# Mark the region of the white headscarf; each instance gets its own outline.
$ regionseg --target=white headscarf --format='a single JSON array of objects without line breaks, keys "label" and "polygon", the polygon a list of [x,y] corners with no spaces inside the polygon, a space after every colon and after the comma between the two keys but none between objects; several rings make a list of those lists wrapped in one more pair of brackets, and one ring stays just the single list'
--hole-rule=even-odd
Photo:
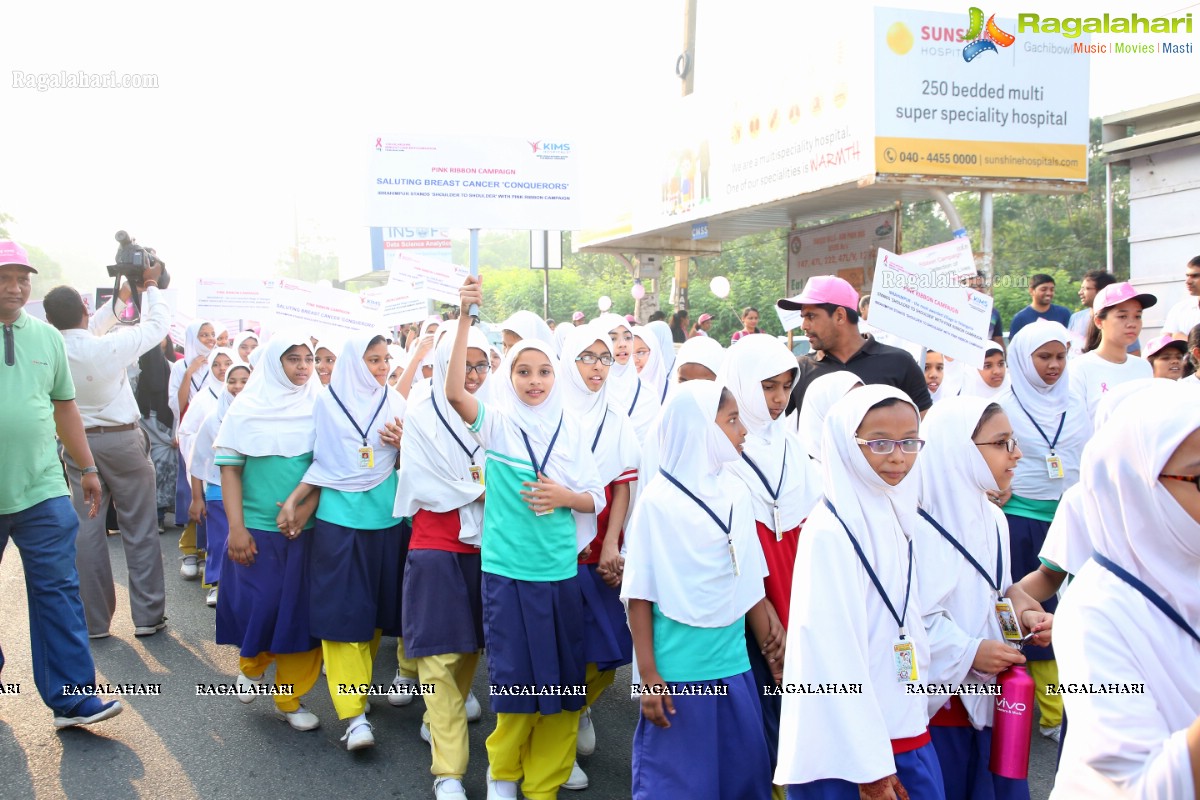
[{"label": "white headscarf", "polygon": [[[961,395],[979,397],[996,401],[1008,394],[1011,390],[1011,370],[1006,367],[1004,379],[1000,387],[994,388],[985,383],[978,369],[967,367],[964,371]],[[1004,356],[1004,349],[990,339],[982,339],[981,344],[985,354],[985,358],[996,352]]]},{"label": "white headscarf", "polygon": [[556,354],[559,358],[563,358],[563,350],[564,342],[570,334],[573,328],[583,326],[564,325],[557,325],[553,334],[553,342],[556,349]]},{"label": "white headscarf", "polygon": [[831,409],[855,387],[864,385],[860,377],[848,371],[838,371],[821,376],[814,380],[805,391],[803,403],[798,414],[799,437],[811,459],[819,464],[822,460],[822,446],[825,420]]},{"label": "white headscarf", "polygon": [[710,337],[695,336],[689,339],[681,345],[676,354],[676,360],[670,376],[670,386],[668,390],[668,399],[674,387],[678,386],[678,375],[680,367],[687,364],[698,364],[718,375],[725,360],[727,351],[719,342]]},{"label": "white headscarf", "polygon": [[[638,437],[644,440],[649,433],[660,411],[661,403],[654,389],[640,378],[632,354],[633,348],[631,343],[629,361],[624,365],[615,362],[611,367],[606,385],[608,401],[613,408],[628,416]],[[619,315],[611,313],[601,314],[592,324],[602,328],[606,335],[620,327],[632,332],[633,326]]]},{"label": "white headscarf", "polygon": [[220,468],[215,465],[214,442],[222,422],[236,397],[228,391],[228,378],[235,369],[242,369],[250,372],[249,365],[241,361],[237,361],[226,371],[226,382],[223,386],[215,408],[207,415],[193,439],[191,454],[188,464],[190,474],[208,484],[221,486]]},{"label": "white headscarf", "polygon": [[[741,338],[730,349],[718,381],[728,387],[737,403],[741,419],[748,431],[742,457],[731,463],[727,469],[740,477],[752,496],[756,520],[774,532],[776,507],[780,511],[780,533],[799,527],[821,496],[821,482],[819,474],[782,417],[773,421],[767,407],[761,381],[789,371],[795,376],[798,371],[796,359],[784,344],[774,337],[763,334],[752,334]],[[759,476],[759,471],[770,485],[770,490]],[[778,487],[777,498],[771,497]]]},{"label": "white headscarf", "polygon": [[660,351],[659,364],[661,368],[661,375],[659,397],[661,401],[665,400],[666,393],[675,364],[676,352],[670,326],[665,321],[657,320],[647,324],[646,328],[651,332],[657,342],[657,347],[651,347]]},{"label": "white headscarf", "polygon": [[[319,394],[313,410],[313,422],[316,432],[313,451],[314,459],[303,479],[308,484],[349,492],[360,492],[372,489],[384,482],[395,469],[397,449],[382,442],[379,431],[387,423],[405,417],[406,401],[391,387],[379,384],[363,358],[370,342],[377,335],[369,331],[351,334],[343,345],[327,391]],[[359,451],[364,445],[373,448],[373,467],[361,468]],[[366,433],[366,445],[363,437],[358,428]]]},{"label": "white headscarf", "polygon": [[520,309],[499,325],[501,331],[508,330],[518,335],[522,339],[535,339],[547,343],[552,343],[554,339],[553,335],[545,321],[532,312]]},{"label": "white headscarf", "polygon": [[[944,363],[942,380],[937,390],[930,392],[931,402],[936,403],[948,397],[961,395],[967,376],[963,363],[959,360],[946,357],[944,353],[938,353],[943,356]],[[924,349],[920,361],[923,373],[927,362],[927,357],[930,352],[939,352]],[[1006,373],[1006,381],[1010,382],[1010,376]]]},{"label": "white headscarf", "polygon": [[[211,349],[203,344],[199,339],[200,329],[205,325],[210,325],[216,334],[218,325],[208,320],[197,319],[192,321],[187,327],[185,333],[183,366],[185,370],[198,357],[211,355]],[[192,376],[190,396],[194,397],[207,382],[209,375],[211,360],[195,371]]]},{"label": "white headscarf", "polygon": [[664,615],[683,624],[706,628],[725,627],[735,622],[764,597],[763,579],[768,571],[756,536],[749,494],[740,483],[723,474],[722,467],[738,458],[738,452],[716,422],[722,387],[711,381],[692,381],[679,389],[665,407],[660,435],[661,467],[701,501],[726,525],[731,519],[730,532],[740,574],[735,575],[729,551],[729,538],[706,512],[660,473],[642,492],[628,527],[626,563],[621,592],[621,600],[640,599],[656,603]]},{"label": "white headscarf", "polygon": [[[931,683],[960,683],[968,679],[980,639],[1004,640],[992,605],[1011,583],[1008,527],[1002,512],[988,499],[987,492],[1000,489],[972,436],[991,400],[970,396],[948,398],[929,410],[921,427],[926,444],[919,458],[923,477],[920,486],[921,507],[973,556],[992,581],[999,581],[998,590],[993,590],[979,573],[945,537],[928,524],[917,528],[916,541],[921,604],[931,648]],[[976,730],[992,723],[992,697],[964,695],[961,699]],[[928,708],[933,715],[945,697],[934,697]]]},{"label": "white headscarf", "polygon": [[[417,338],[417,342],[427,334],[429,328],[436,325],[438,330],[434,332],[435,335],[440,334],[448,328],[440,315],[432,315],[422,322]],[[432,348],[422,360],[420,364],[420,369],[434,366],[434,351]],[[414,380],[419,380],[423,378],[423,374],[418,374]]]},{"label": "white headscarf", "polygon": [[237,400],[226,415],[214,444],[249,457],[281,456],[294,457],[312,453],[315,437],[312,414],[320,383],[314,371],[304,385],[298,386],[291,382],[284,371],[281,359],[286,351],[295,346],[302,346],[313,353],[309,336],[299,333],[277,332],[268,344],[257,348],[255,352],[264,351],[259,368],[254,371]]},{"label": "white headscarf", "polygon": [[[443,337],[433,351],[434,371],[430,392],[409,404],[401,456],[401,465],[394,514],[399,517],[413,517],[420,509],[442,514],[458,509],[460,524],[459,541],[479,547],[482,531],[483,505],[478,501],[485,488],[471,477],[470,466],[484,464],[483,452],[458,414],[450,405],[446,396],[445,385],[454,343],[453,337]],[[472,326],[468,331],[467,349],[477,348],[487,355],[490,344],[478,326]],[[490,374],[484,380],[484,386],[500,377]]]},{"label": "white headscarf", "polygon": [[219,355],[223,355],[230,359],[231,363],[228,369],[244,363],[236,351],[228,347],[217,347],[210,352],[207,365],[211,376],[206,382],[205,386],[193,395],[186,413],[178,425],[177,434],[180,440],[183,454],[191,453],[191,440],[199,430],[204,421],[216,407],[220,394],[223,390],[223,383],[219,385],[211,374],[211,367]]},{"label": "white headscarf", "polygon": [[[240,346],[246,341],[253,338],[260,347],[261,341],[258,334],[252,330],[246,330],[238,333],[234,336],[229,346],[235,353],[238,353],[238,358],[241,359],[240,353]],[[248,359],[242,359],[247,362],[248,364]]]},{"label": "white headscarf", "polygon": [[[636,339],[641,339],[645,346],[650,351],[646,362],[639,374],[639,378],[648,389],[655,389],[660,386],[665,386],[667,371],[664,361],[660,343],[654,332],[646,326],[634,326],[632,332]],[[661,393],[659,396],[661,404]]]}]

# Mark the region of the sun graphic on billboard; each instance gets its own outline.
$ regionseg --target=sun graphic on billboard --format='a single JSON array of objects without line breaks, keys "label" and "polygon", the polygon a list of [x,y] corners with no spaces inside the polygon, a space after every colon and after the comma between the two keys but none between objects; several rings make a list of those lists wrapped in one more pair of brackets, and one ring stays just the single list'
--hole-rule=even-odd
[{"label": "sun graphic on billboard", "polygon": [[914,36],[907,26],[903,22],[897,21],[890,26],[886,34],[886,44],[896,55],[905,55],[910,51],[914,44]]}]

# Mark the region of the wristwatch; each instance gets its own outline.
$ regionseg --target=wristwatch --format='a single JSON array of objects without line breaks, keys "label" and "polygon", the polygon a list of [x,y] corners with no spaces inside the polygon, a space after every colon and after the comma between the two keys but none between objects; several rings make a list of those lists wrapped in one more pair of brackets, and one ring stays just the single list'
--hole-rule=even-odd
[{"label": "wristwatch", "polygon": [[93,466],[84,467],[81,470],[82,475],[94,474],[98,474],[99,471],[97,467],[93,465]]}]

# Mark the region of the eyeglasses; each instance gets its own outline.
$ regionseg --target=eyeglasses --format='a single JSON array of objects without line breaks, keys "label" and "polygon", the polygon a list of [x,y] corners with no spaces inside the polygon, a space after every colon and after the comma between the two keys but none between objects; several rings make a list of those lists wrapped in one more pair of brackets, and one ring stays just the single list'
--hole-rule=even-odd
[{"label": "eyeglasses", "polygon": [[974,443],[977,447],[991,446],[994,447],[1004,447],[1010,455],[1017,447],[1017,440],[1014,436],[1006,439],[995,441],[994,442]]},{"label": "eyeglasses", "polygon": [[855,437],[856,444],[865,446],[873,453],[877,455],[888,455],[894,452],[896,445],[900,446],[901,452],[908,454],[917,454],[923,447],[926,441],[916,438],[901,440],[882,439],[866,440]]},{"label": "eyeglasses", "polygon": [[634,356],[637,358],[643,358],[648,357],[651,351],[647,349],[640,349],[634,351]]},{"label": "eyeglasses", "polygon": [[611,366],[615,360],[611,354],[606,353],[599,356],[589,352],[585,352],[575,358],[575,361],[584,363],[586,365],[594,365],[599,361],[602,365]]},{"label": "eyeglasses", "polygon": [[1195,485],[1198,491],[1200,491],[1200,476],[1192,476],[1170,475],[1164,474],[1159,476],[1160,478],[1174,480],[1191,483]]},{"label": "eyeglasses", "polygon": [[483,375],[490,371],[490,364],[486,362],[478,364],[466,364],[466,374],[469,375],[473,372]]}]

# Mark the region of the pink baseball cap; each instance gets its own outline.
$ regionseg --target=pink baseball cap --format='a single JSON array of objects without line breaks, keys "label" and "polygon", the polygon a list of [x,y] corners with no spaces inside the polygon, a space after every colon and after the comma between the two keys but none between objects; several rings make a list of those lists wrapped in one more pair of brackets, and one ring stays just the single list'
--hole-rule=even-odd
[{"label": "pink baseball cap", "polygon": [[29,271],[36,274],[39,271],[30,264],[27,253],[20,245],[13,241],[9,240],[0,240],[0,266],[14,265],[27,268]]},{"label": "pink baseball cap", "polygon": [[713,319],[713,315],[706,313],[702,313],[698,319],[697,326]]},{"label": "pink baseball cap", "polygon": [[1092,309],[1096,313],[1130,300],[1136,300],[1144,310],[1157,304],[1157,297],[1148,293],[1140,293],[1128,282],[1118,282],[1110,285],[1099,291],[1094,298]]},{"label": "pink baseball cap", "polygon": [[585,315],[582,311],[575,311],[572,315],[572,320],[580,320],[584,319]]},{"label": "pink baseball cap", "polygon": [[1146,345],[1144,355],[1148,359],[1167,347],[1174,347],[1184,354],[1186,354],[1188,349],[1186,340],[1174,338],[1171,334],[1165,334],[1152,340]]},{"label": "pink baseball cap", "polygon": [[859,297],[858,292],[845,280],[836,276],[814,276],[807,281],[802,292],[796,296],[779,300],[776,305],[783,310],[800,310],[802,305],[831,304],[844,307],[857,312]]},{"label": "pink baseball cap", "polygon": [[626,321],[631,324],[636,324],[637,320],[633,314],[629,314],[625,316]]}]

